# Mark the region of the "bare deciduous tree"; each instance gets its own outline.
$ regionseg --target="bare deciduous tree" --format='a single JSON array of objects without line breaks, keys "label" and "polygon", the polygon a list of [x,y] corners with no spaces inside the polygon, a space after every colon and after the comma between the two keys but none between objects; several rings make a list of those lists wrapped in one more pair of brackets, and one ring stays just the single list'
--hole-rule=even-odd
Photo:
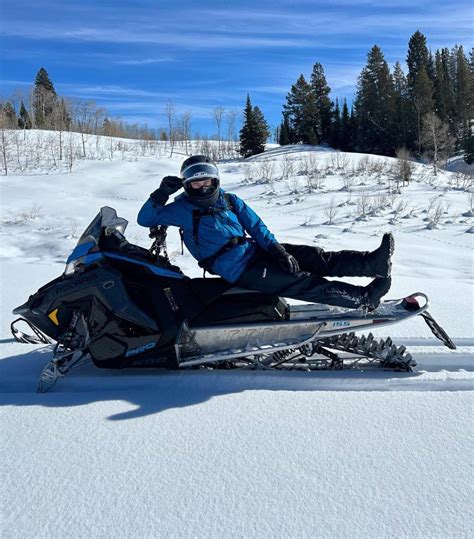
[{"label": "bare deciduous tree", "polygon": [[258,162],[256,169],[256,174],[262,183],[268,184],[271,192],[274,192],[275,172],[275,162],[268,160],[263,160]]},{"label": "bare deciduous tree", "polygon": [[226,112],[227,124],[227,151],[229,157],[234,157],[238,150],[236,146],[236,142],[237,138],[236,133],[236,124],[239,113],[236,109],[231,109]]},{"label": "bare deciduous tree", "polygon": [[175,119],[175,106],[170,100],[165,106],[165,114],[167,119],[168,129],[168,138],[170,145],[170,158],[173,154],[174,147],[175,143],[176,132]]},{"label": "bare deciduous tree", "polygon": [[218,152],[219,158],[221,155],[221,144],[222,140],[221,135],[222,122],[224,115],[225,111],[224,107],[215,107],[213,110],[213,116],[216,123],[217,130]]},{"label": "bare deciduous tree", "polygon": [[185,144],[185,153],[188,154],[188,144],[190,140],[191,136],[190,134],[191,132],[191,122],[192,116],[191,112],[184,112],[181,117],[181,128],[183,137]]},{"label": "bare deciduous tree", "polygon": [[409,150],[405,147],[401,147],[396,150],[396,156],[397,160],[396,173],[397,188],[399,188],[399,180],[402,179],[402,186],[409,185],[413,174],[413,165],[410,154]]},{"label": "bare deciduous tree", "polygon": [[420,137],[420,142],[424,149],[424,154],[433,162],[433,172],[436,177],[439,165],[449,156],[453,149],[455,141],[449,131],[449,125],[441,120],[435,113],[431,112],[423,116],[422,129]]},{"label": "bare deciduous tree", "polygon": [[286,154],[283,159],[281,163],[281,179],[285,181],[287,181],[292,177],[294,176],[295,172],[295,168],[293,160]]},{"label": "bare deciduous tree", "polygon": [[327,225],[332,225],[335,218],[338,212],[338,208],[336,202],[335,197],[331,197],[329,204],[325,207],[324,211],[326,216],[328,219]]},{"label": "bare deciduous tree", "polygon": [[371,200],[366,191],[362,191],[357,198],[357,214],[360,219],[365,219],[370,211],[372,205]]}]

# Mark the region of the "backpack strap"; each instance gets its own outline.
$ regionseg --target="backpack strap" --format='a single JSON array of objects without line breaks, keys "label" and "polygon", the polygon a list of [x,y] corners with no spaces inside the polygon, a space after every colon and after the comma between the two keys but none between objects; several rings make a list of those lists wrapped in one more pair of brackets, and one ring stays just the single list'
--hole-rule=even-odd
[{"label": "backpack strap", "polygon": [[204,277],[206,271],[213,274],[212,267],[213,265],[219,257],[236,246],[246,243],[249,240],[244,236],[240,237],[234,237],[232,238],[212,255],[206,258],[199,261],[198,264],[200,267],[204,269]]},{"label": "backpack strap", "polygon": [[[192,213],[192,221],[193,237],[197,248],[199,244],[199,227],[201,218],[206,215],[212,215],[227,210],[229,210],[236,213],[236,208],[229,193],[224,193],[223,199],[224,199],[225,210],[212,208],[204,209],[194,209]],[[238,238],[232,238],[222,249],[222,251],[202,261],[198,264],[205,263],[201,267],[205,268],[204,273],[208,269],[223,252],[236,245],[235,240]],[[181,239],[182,255],[184,252],[183,246],[184,240],[183,242],[184,231],[180,228],[179,230]],[[239,237],[237,241],[241,241]]]},{"label": "backpack strap", "polygon": [[226,205],[226,209],[232,211],[233,213],[237,213],[236,210],[236,208],[231,197],[231,194],[225,192],[223,197]]}]

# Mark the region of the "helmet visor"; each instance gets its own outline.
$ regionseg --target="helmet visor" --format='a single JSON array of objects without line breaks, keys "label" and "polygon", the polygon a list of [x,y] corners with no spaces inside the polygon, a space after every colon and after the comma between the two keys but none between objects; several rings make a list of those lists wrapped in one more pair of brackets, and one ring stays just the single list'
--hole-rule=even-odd
[{"label": "helmet visor", "polygon": [[195,163],[184,169],[182,173],[183,182],[187,183],[190,181],[197,181],[207,179],[209,178],[214,179],[219,179],[219,174],[217,169],[214,165],[205,163]]}]

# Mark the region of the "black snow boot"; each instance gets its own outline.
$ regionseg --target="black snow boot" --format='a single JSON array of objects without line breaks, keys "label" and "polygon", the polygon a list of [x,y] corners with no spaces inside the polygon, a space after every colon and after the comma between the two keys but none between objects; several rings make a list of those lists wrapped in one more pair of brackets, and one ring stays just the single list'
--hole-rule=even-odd
[{"label": "black snow boot", "polygon": [[364,298],[362,305],[364,307],[368,310],[371,311],[375,310],[380,304],[381,299],[389,290],[391,286],[391,277],[378,277],[373,280],[370,284],[365,287],[365,291]]},{"label": "black snow boot", "polygon": [[378,277],[390,277],[392,265],[391,260],[394,250],[395,243],[392,233],[384,233],[380,246],[368,255],[369,261],[373,268],[373,276]]}]

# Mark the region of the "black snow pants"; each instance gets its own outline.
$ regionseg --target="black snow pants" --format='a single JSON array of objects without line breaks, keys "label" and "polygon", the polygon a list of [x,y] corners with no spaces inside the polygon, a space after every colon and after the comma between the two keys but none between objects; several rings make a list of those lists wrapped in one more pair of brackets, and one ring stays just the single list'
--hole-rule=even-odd
[{"label": "black snow pants", "polygon": [[299,262],[300,272],[293,274],[286,273],[274,258],[260,248],[236,283],[239,287],[256,290],[267,293],[310,302],[322,303],[350,308],[358,308],[364,303],[366,290],[364,286],[357,286],[341,281],[329,281],[323,277],[341,277],[346,276],[375,277],[370,252],[351,251],[347,250],[330,252],[317,247],[302,245],[282,244],[287,251]]}]

